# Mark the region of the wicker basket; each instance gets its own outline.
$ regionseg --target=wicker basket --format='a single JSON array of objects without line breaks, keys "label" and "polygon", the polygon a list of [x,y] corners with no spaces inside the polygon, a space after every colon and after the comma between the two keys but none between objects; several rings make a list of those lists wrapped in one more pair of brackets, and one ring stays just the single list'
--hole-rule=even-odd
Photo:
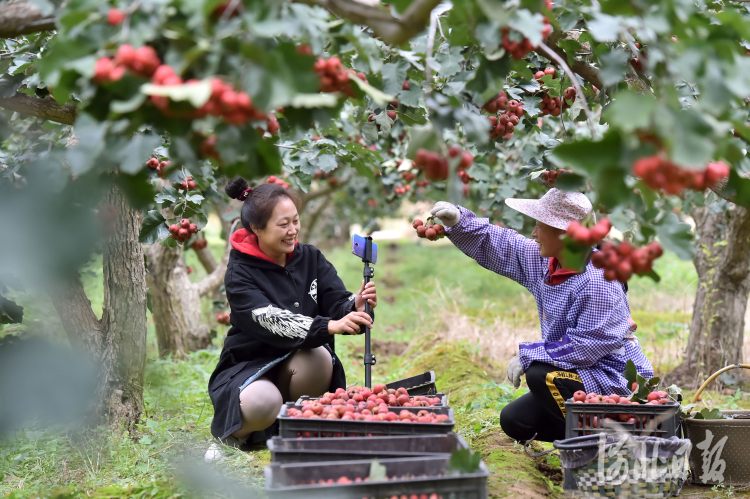
[{"label": "wicker basket", "polygon": [[[750,447],[750,410],[739,411],[719,411],[724,415],[734,419],[722,419],[708,420],[688,418],[682,420],[682,426],[686,438],[690,439],[693,445],[689,460],[692,484],[711,485],[723,484],[737,486],[750,485],[750,461],[747,457]],[[703,383],[694,396],[693,403],[697,402],[700,395],[711,381],[722,373],[735,368],[750,369],[750,364],[728,366],[716,372]]]},{"label": "wicker basket", "polygon": [[643,437],[622,433],[617,435],[603,434],[579,437],[554,442],[566,471],[570,470],[577,486],[578,492],[582,497],[613,497],[664,498],[678,495],[686,478],[686,461],[690,448],[690,442],[676,437],[665,439],[657,437]]}]

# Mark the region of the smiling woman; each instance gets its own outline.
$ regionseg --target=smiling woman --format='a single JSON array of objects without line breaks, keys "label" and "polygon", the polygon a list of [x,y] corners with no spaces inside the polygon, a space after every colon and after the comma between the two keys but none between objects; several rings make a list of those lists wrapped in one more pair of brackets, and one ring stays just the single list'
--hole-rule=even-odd
[{"label": "smiling woman", "polygon": [[[345,372],[336,355],[334,339],[336,334],[358,334],[362,325],[372,327],[372,317],[364,312],[367,301],[373,309],[377,303],[375,284],[370,282],[355,294],[348,291],[332,266],[317,248],[297,241],[301,225],[296,194],[280,185],[266,183],[252,188],[240,177],[228,183],[225,189],[230,197],[243,201],[241,220],[243,228],[231,235],[232,248],[225,278],[225,289],[230,308],[231,325],[217,366],[209,381],[209,392],[215,412],[211,428],[212,434],[222,443],[238,446],[246,442],[263,442],[275,432],[275,420],[283,401],[297,400],[301,395],[320,396],[326,391],[345,387]],[[221,457],[220,447],[215,443],[205,455],[211,460]]]}]

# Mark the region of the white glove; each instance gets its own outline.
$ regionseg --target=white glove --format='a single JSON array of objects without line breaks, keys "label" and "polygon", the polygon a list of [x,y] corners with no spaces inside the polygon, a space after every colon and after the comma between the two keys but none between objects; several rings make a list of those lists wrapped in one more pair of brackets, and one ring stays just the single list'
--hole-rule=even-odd
[{"label": "white glove", "polygon": [[521,381],[520,377],[524,374],[524,370],[518,355],[511,359],[507,368],[506,374],[508,379],[513,385],[515,389],[519,389]]},{"label": "white glove", "polygon": [[460,220],[460,212],[456,206],[450,203],[443,201],[438,201],[431,211],[431,215],[438,218],[445,227],[454,227]]}]

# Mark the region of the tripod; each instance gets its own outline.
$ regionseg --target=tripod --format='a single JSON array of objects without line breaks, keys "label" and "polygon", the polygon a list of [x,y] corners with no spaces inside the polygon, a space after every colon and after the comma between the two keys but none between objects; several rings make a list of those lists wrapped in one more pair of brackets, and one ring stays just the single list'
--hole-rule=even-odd
[{"label": "tripod", "polygon": [[[364,357],[365,373],[365,386],[371,388],[372,384],[371,377],[371,367],[376,364],[376,360],[375,355],[371,353],[371,335],[370,328],[363,325],[365,337],[365,353]],[[364,256],[362,260],[364,264],[363,275],[366,286],[374,276],[374,268],[370,266],[373,258],[372,251],[372,237],[368,236],[365,239],[365,247]],[[371,316],[371,310],[369,301],[365,301],[365,312]]]}]

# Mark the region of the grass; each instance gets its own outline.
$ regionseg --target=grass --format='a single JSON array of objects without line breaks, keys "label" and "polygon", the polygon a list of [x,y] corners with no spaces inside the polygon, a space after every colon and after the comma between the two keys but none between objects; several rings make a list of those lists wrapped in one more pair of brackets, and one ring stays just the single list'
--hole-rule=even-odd
[{"label": "grass", "polygon": [[[484,269],[450,245],[401,242],[379,244],[379,260],[374,273],[380,296],[373,339],[408,346],[400,355],[379,357],[372,374],[375,381],[388,381],[435,369],[439,388],[449,393],[457,414],[457,429],[483,457],[493,473],[489,485],[494,497],[538,496],[559,497],[559,464],[543,459],[531,460],[499,430],[499,410],[526,390],[514,390],[505,382],[503,365],[521,334],[539,335],[536,306],[525,288]],[[207,381],[217,361],[224,327],[213,324],[220,334],[210,349],[191,354],[185,361],[157,358],[153,324],[149,323],[149,348],[144,390],[145,412],[136,432],[130,436],[125,431],[29,428],[0,443],[0,493],[15,498],[38,497],[229,497],[234,486],[250,497],[262,489],[263,466],[271,460],[267,450],[244,453],[232,450],[218,471],[196,465],[209,443],[212,407],[206,392]],[[657,261],[656,270],[663,277],[659,285],[647,279],[633,279],[629,293],[632,315],[639,324],[638,333],[642,345],[661,373],[673,367],[682,356],[690,320],[690,307],[695,290],[695,274],[692,264],[667,255]],[[64,342],[64,334],[52,304],[40,289],[13,294],[26,309],[24,325],[0,327],[0,335],[39,333]],[[345,367],[349,383],[363,383],[362,337],[337,338],[337,349]],[[349,290],[356,291],[361,283],[362,263],[344,247],[325,252]],[[97,314],[102,310],[100,259],[94,259],[84,274],[84,282]],[[706,405],[722,407],[750,407],[749,399],[742,393],[730,398],[711,391],[703,396]],[[205,231],[212,251],[219,259],[224,248],[215,223]],[[185,253],[186,264],[194,269],[190,279],[200,280],[205,274],[193,252]],[[213,305],[207,298],[202,305],[206,322],[213,320]],[[713,497],[727,497],[727,489],[710,492],[700,489]],[[499,345],[485,343],[499,337],[506,343]]]}]

